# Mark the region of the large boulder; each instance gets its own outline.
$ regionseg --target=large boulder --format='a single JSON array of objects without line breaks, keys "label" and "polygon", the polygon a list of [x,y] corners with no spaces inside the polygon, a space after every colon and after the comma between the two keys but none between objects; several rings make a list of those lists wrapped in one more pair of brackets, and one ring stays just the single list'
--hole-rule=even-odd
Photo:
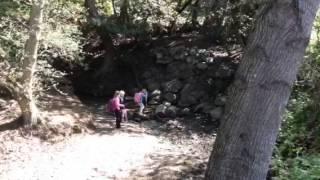
[{"label": "large boulder", "polygon": [[174,106],[171,106],[167,107],[165,114],[166,117],[175,118],[177,115],[178,108]]},{"label": "large boulder", "polygon": [[186,79],[192,76],[193,76],[193,66],[184,62],[171,62],[167,67],[166,72],[166,76],[171,79],[177,78],[180,79]]},{"label": "large boulder", "polygon": [[177,98],[177,95],[173,93],[169,93],[171,92],[167,93],[163,96],[164,100],[168,101],[168,102],[172,103],[176,102]]},{"label": "large boulder", "polygon": [[178,105],[182,107],[186,107],[191,106],[197,104],[201,97],[206,94],[206,93],[201,86],[199,86],[196,82],[195,84],[191,84],[189,83],[188,85],[187,83],[181,91],[180,96],[178,103]]},{"label": "large boulder", "polygon": [[153,81],[151,82],[147,82],[147,86],[148,90],[152,91],[156,90],[160,88],[160,84],[157,82]]},{"label": "large boulder", "polygon": [[164,118],[166,115],[167,106],[163,104],[161,104],[157,106],[155,110],[155,115],[160,118]]},{"label": "large boulder", "polygon": [[180,80],[176,79],[169,81],[163,84],[164,93],[165,92],[169,92],[176,93],[180,91],[183,86],[182,82]]},{"label": "large boulder", "polygon": [[182,45],[178,46],[177,46],[170,48],[169,52],[172,57],[174,57],[174,59],[180,60],[178,59],[183,59],[185,55],[185,47]]}]

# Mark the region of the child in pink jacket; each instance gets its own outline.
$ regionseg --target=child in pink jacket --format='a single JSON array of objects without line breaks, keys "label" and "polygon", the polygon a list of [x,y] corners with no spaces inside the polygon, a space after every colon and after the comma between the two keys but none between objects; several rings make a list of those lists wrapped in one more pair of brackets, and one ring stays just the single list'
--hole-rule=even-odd
[{"label": "child in pink jacket", "polygon": [[121,121],[122,117],[121,108],[124,108],[125,107],[123,103],[122,105],[120,102],[120,93],[119,91],[115,91],[114,96],[111,101],[111,108],[112,112],[114,112],[116,119],[116,128],[120,128],[121,126]]}]

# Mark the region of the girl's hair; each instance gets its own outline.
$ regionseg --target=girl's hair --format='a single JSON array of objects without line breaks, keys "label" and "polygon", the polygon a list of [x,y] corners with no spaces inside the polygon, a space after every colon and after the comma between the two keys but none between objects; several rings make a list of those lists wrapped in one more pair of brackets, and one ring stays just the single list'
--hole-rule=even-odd
[{"label": "girl's hair", "polygon": [[124,90],[120,90],[119,93],[120,96],[124,96],[125,95],[125,91]]},{"label": "girl's hair", "polygon": [[114,97],[116,97],[120,95],[120,91],[116,90],[114,94]]}]

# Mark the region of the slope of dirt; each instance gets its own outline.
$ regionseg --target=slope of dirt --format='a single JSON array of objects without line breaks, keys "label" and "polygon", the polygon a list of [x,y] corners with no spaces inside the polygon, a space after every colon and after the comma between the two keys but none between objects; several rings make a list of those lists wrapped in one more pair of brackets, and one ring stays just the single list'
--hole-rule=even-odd
[{"label": "slope of dirt", "polygon": [[[86,109],[87,117],[81,108],[61,108],[66,104],[62,102],[59,108],[53,106],[51,110],[60,109],[55,111],[55,117],[59,117],[59,119],[82,118],[92,118],[96,128],[89,133],[84,133],[65,137],[64,141],[53,143],[46,141],[42,141],[38,138],[29,135],[25,137],[21,135],[18,130],[9,129],[0,131],[1,144],[0,153],[0,179],[12,180],[55,179],[78,179],[80,180],[95,179],[202,179],[207,160],[211,151],[212,144],[214,140],[214,132],[205,133],[200,129],[194,129],[188,123],[197,123],[197,119],[182,120],[184,119],[173,119],[162,123],[152,120],[139,123],[130,121],[123,124],[122,129],[114,129],[114,118],[103,113],[104,106],[99,105],[88,107],[83,107]],[[71,106],[78,107],[76,103]]]}]

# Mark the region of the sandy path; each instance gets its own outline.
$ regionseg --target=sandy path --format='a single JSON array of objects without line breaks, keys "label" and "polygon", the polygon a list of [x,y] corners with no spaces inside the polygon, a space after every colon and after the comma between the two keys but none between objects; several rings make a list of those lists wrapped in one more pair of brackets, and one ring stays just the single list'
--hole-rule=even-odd
[{"label": "sandy path", "polygon": [[[124,124],[121,130],[114,129],[113,124],[113,120],[98,112],[95,117],[98,127],[96,131],[90,134],[86,133],[71,136],[63,141],[52,144],[40,141],[38,137],[32,137],[24,138],[18,134],[18,130],[8,130],[0,132],[0,180],[68,180],[74,179],[78,180],[136,179],[202,179],[214,138],[211,134],[185,133],[181,124],[177,121],[173,120],[165,124],[160,124],[155,121],[150,121],[143,123],[137,123],[131,122]],[[170,131],[165,130],[167,126],[171,127]]]}]

